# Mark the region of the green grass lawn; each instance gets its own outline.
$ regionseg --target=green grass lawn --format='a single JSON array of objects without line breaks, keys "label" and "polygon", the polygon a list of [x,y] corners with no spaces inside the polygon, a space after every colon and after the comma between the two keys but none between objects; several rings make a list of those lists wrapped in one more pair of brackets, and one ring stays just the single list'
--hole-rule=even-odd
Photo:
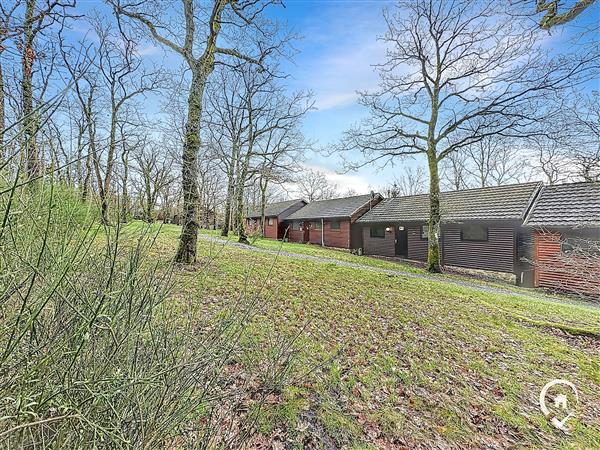
[{"label": "green grass lawn", "polygon": [[[363,256],[359,256],[347,251],[332,248],[322,247],[318,245],[289,242],[285,242],[263,238],[256,238],[251,241],[253,246],[260,248],[287,252],[334,259],[386,269],[405,271],[415,273],[426,273],[423,269],[406,264]],[[200,233],[221,239],[228,239],[233,242],[237,242],[237,235],[231,233],[228,238],[221,237],[220,230],[208,230],[202,229]]]},{"label": "green grass lawn", "polygon": [[[197,270],[177,269],[173,305],[184,304],[190,292],[204,291],[204,301],[183,312],[205,318],[231,307],[239,298],[256,299],[258,311],[251,317],[244,344],[259,358],[276,336],[296,339],[297,352],[291,382],[259,410],[255,442],[284,442],[292,448],[342,447],[347,448],[443,448],[463,446],[473,448],[600,448],[600,309],[582,306],[551,303],[547,300],[488,294],[438,281],[416,279],[249,251],[199,240],[200,263]],[[538,408],[538,394],[546,382],[560,377],[575,383],[581,399],[570,436],[553,429]],[[336,258],[398,269],[397,263],[361,257],[314,246],[283,243],[282,250],[326,256],[335,252]],[[160,258],[170,258],[175,250],[179,227],[164,225],[157,240]],[[263,240],[254,243],[261,248],[279,248],[279,243]],[[253,364],[247,360],[244,367],[251,372]],[[589,336],[576,336],[580,330]],[[406,266],[407,271],[421,270]]]},{"label": "green grass lawn", "polygon": [[[319,245],[277,241],[260,237],[252,239],[251,244],[258,248],[329,258],[379,268],[420,274],[426,274],[426,270],[418,265],[412,265],[407,262],[379,258],[365,255],[359,256],[344,250],[319,246]],[[471,283],[487,287],[493,287],[533,296],[544,296],[544,291],[521,287],[501,280],[483,279],[455,273],[444,273],[433,275],[437,278],[454,281]],[[237,235],[232,233],[227,238],[223,238],[218,230],[201,229],[200,233],[214,238],[230,240],[232,242],[237,242]],[[578,299],[563,296],[562,301],[578,304]]]}]

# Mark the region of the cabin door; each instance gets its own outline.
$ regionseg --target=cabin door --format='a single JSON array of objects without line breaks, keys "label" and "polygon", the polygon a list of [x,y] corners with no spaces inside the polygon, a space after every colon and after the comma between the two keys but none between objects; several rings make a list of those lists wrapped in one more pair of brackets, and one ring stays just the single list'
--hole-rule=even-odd
[{"label": "cabin door", "polygon": [[304,243],[308,243],[310,239],[310,223],[309,221],[305,221],[304,223],[303,221],[303,241]]},{"label": "cabin door", "polygon": [[408,257],[408,235],[406,226],[402,225],[397,225],[395,228],[395,252],[396,256]]}]

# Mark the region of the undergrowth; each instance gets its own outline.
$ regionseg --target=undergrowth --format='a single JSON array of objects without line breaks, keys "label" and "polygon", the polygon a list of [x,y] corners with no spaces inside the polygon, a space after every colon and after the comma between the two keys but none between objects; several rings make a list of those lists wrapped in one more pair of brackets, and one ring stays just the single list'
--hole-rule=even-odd
[{"label": "undergrowth", "polygon": [[[165,448],[169,447],[230,448],[241,446],[255,428],[257,418],[244,412],[250,402],[256,412],[267,396],[283,388],[293,356],[290,343],[276,340],[269,357],[252,360],[252,376],[241,376],[240,362],[249,360],[248,350],[243,344],[247,320],[252,316],[257,299],[239,295],[217,319],[208,319],[170,307],[174,272],[181,270],[168,259],[149,258],[157,233],[148,229],[132,238],[121,224],[101,226],[96,206],[81,201],[76,191],[51,181],[40,181],[19,186],[15,182],[5,187],[0,197],[0,402],[0,448]],[[203,302],[203,292],[196,292],[184,300],[190,304]]]}]

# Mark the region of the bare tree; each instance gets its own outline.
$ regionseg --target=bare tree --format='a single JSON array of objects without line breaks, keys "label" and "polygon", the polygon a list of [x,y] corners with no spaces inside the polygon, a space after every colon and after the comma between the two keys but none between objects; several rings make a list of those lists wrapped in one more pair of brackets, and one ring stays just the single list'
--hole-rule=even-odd
[{"label": "bare tree", "polygon": [[[264,76],[251,67],[243,76],[245,89],[244,104],[248,119],[247,138],[245,143],[246,150],[239,166],[239,171],[237,176],[238,182],[236,189],[236,213],[239,242],[248,243],[245,231],[244,196],[244,189],[247,181],[255,176],[257,172],[256,167],[251,167],[253,160],[265,156],[264,147],[262,153],[260,146],[261,141],[268,140],[276,131],[291,130],[298,126],[306,113],[312,106],[310,95],[303,92],[299,92],[289,97],[284,94],[284,88],[278,84],[273,76]],[[278,151],[291,150],[293,146],[279,146]],[[267,152],[276,151],[272,146]]]},{"label": "bare tree", "polygon": [[4,144],[4,137],[6,125],[6,108],[5,93],[4,70],[4,56],[7,51],[6,42],[15,32],[13,28],[12,19],[19,2],[15,2],[12,4],[4,4],[4,1],[0,6],[0,165],[4,163],[8,156]]},{"label": "bare tree", "polygon": [[[299,118],[295,118],[286,124],[282,122],[280,127],[270,129],[263,140],[259,144],[259,149],[258,153],[259,159],[257,174],[260,197],[259,203],[261,214],[261,234],[264,235],[265,229],[265,211],[269,189],[274,184],[282,184],[292,180],[295,172],[299,170],[299,165],[310,145],[305,139],[299,129],[300,122]],[[280,104],[285,104],[286,99],[282,98]],[[305,107],[304,112],[309,111]]]},{"label": "bare tree", "polygon": [[36,42],[37,37],[46,29],[56,23],[61,23],[68,17],[67,9],[75,7],[75,1],[25,0],[25,9],[22,24],[19,28],[22,39],[21,44],[22,62],[21,73],[22,77],[21,82],[22,126],[24,131],[23,144],[23,151],[25,155],[27,174],[32,178],[38,176],[42,169],[36,138],[38,131],[39,119],[34,108],[34,63],[39,57]]},{"label": "bare tree", "polygon": [[546,137],[539,137],[530,141],[535,155],[537,168],[543,173],[546,183],[551,184],[555,184],[567,181],[569,177],[569,162],[565,154],[565,148],[558,139]]},{"label": "bare tree", "polygon": [[135,183],[137,185],[138,197],[143,215],[143,220],[147,222],[153,222],[155,219],[155,211],[159,199],[174,182],[175,177],[171,169],[172,162],[167,151],[166,153],[159,144],[155,142],[147,142],[147,144],[141,147],[133,153],[134,170],[137,176]]},{"label": "bare tree", "polygon": [[568,154],[574,167],[574,178],[586,181],[600,181],[600,91],[595,91],[587,95],[576,96],[574,101],[563,112],[563,123],[566,129],[571,129],[568,145]]},{"label": "bare tree", "polygon": [[458,151],[450,154],[442,160],[440,170],[441,168],[441,185],[445,189],[458,191],[457,190],[467,189],[469,186],[469,173],[467,167],[467,155],[462,151]]},{"label": "bare tree", "polygon": [[422,194],[426,192],[427,187],[427,175],[422,167],[413,168],[408,165],[404,170],[403,174],[395,178],[395,182],[398,187],[399,193],[404,196]]},{"label": "bare tree", "polygon": [[380,89],[374,93],[362,92],[360,102],[370,110],[370,117],[359,126],[348,131],[339,149],[362,151],[363,161],[349,167],[354,168],[380,160],[421,154],[426,157],[429,171],[430,214],[428,240],[428,271],[440,272],[440,199],[439,163],[454,152],[474,144],[491,135],[519,137],[531,132],[531,128],[544,114],[544,96],[578,82],[591,75],[587,70],[591,67],[597,69],[593,54],[586,52],[566,58],[550,59],[539,45],[539,30],[532,30],[526,24],[505,15],[497,2],[482,2],[474,0],[440,1],[416,0],[399,2],[396,12],[387,10],[384,15],[388,29],[383,39],[389,45],[386,60],[380,67]]},{"label": "bare tree", "polygon": [[488,136],[483,139],[464,149],[467,158],[465,169],[474,181],[477,186],[482,187],[520,182],[528,178],[529,168],[526,153],[518,144],[501,136]]},{"label": "bare tree", "polygon": [[[220,47],[216,41],[224,26],[242,34],[241,39],[248,39],[251,35],[244,30],[260,30],[265,37],[274,32],[261,26],[261,14],[269,4],[278,3],[274,0],[254,1],[214,0],[208,11],[195,0],[182,0],[183,20],[176,14],[165,14],[160,1],[152,1],[131,3],[120,0],[109,0],[119,18],[125,17],[140,27],[159,43],[183,58],[191,73],[191,77],[188,96],[186,129],[182,157],[183,226],[175,261],[182,263],[192,263],[196,261],[197,239],[198,227],[198,156],[200,149],[200,125],[202,117],[203,98],[208,78],[214,69],[218,56],[262,66],[264,58],[275,50],[272,46],[263,46],[264,40],[254,47],[254,55],[237,49]],[[173,19],[170,23],[165,24],[166,17]],[[185,29],[179,28],[182,22]],[[232,34],[228,37],[235,39]]]},{"label": "bare tree", "polygon": [[206,132],[211,148],[215,151],[227,181],[227,187],[224,211],[224,220],[221,235],[226,237],[232,228],[234,202],[237,197],[235,193],[238,185],[236,179],[238,175],[241,162],[242,149],[248,126],[247,110],[244,106],[244,86],[243,79],[235,72],[228,72],[224,69],[219,71],[214,78],[215,82],[210,84],[207,96]]},{"label": "bare tree", "polygon": [[93,161],[97,178],[98,188],[101,204],[101,216],[104,223],[109,223],[108,211],[116,158],[119,145],[118,138],[118,132],[119,124],[123,119],[121,115],[123,108],[136,97],[143,95],[158,88],[160,81],[160,73],[153,71],[148,72],[142,68],[142,60],[135,55],[136,45],[134,41],[123,34],[116,34],[112,27],[104,25],[102,17],[98,17],[94,21],[95,28],[99,39],[98,54],[98,74],[108,98],[109,115],[108,122],[108,132],[106,157],[102,160],[97,152],[93,153]]},{"label": "bare tree", "polygon": [[296,177],[295,182],[299,196],[310,202],[319,200],[335,198],[338,194],[338,186],[330,182],[324,172],[317,170],[309,169],[303,171]]}]

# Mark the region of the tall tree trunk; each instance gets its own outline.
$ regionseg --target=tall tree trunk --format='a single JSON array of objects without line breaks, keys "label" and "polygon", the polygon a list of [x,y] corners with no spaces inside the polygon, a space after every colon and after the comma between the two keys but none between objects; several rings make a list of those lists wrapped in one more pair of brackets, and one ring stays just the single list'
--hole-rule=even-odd
[{"label": "tall tree trunk", "polygon": [[430,218],[428,230],[428,247],[427,270],[433,273],[441,273],[440,254],[440,246],[439,239],[441,235],[440,230],[440,187],[439,172],[435,134],[438,117],[439,97],[439,89],[438,84],[436,81],[431,98],[431,115],[428,128],[427,153],[430,182]]},{"label": "tall tree trunk", "polygon": [[130,152],[125,148],[125,144],[123,142],[123,151],[121,155],[121,158],[123,166],[122,193],[121,207],[120,214],[120,219],[121,223],[128,223],[129,205],[128,186],[129,164],[128,153]]},{"label": "tall tree trunk", "polygon": [[2,63],[2,48],[0,43],[0,166],[8,158],[8,154],[4,146],[5,118],[5,106],[4,83]]},{"label": "tall tree trunk", "polygon": [[33,46],[34,41],[33,18],[36,0],[27,0],[23,29],[22,80],[22,111],[23,117],[24,137],[23,141],[24,145],[26,165],[26,172],[30,178],[38,177],[41,172],[41,168],[36,142],[37,126],[36,128],[37,120],[33,113],[33,89],[32,85],[33,69],[33,64],[35,56],[35,52]]},{"label": "tall tree trunk", "polygon": [[99,170],[97,170],[98,178],[98,183],[103,185],[99,188],[99,192],[101,203],[102,219],[103,223],[107,224],[110,222],[109,215],[109,199],[111,191],[111,186],[114,163],[114,157],[116,150],[116,135],[117,123],[118,109],[113,105],[111,112],[111,116],[109,140],[108,152],[106,162],[106,170],[103,181]]},{"label": "tall tree trunk", "polygon": [[239,154],[238,144],[234,142],[232,146],[231,159],[231,163],[228,168],[227,179],[228,181],[224,215],[224,221],[221,233],[222,236],[227,238],[231,225],[233,199],[235,194],[235,181],[234,176],[236,171]]},{"label": "tall tree trunk", "polygon": [[199,227],[198,220],[198,188],[197,184],[198,176],[198,154],[200,147],[200,123],[202,111],[202,101],[208,72],[205,67],[196,67],[192,74],[192,81],[188,101],[188,113],[185,138],[182,157],[182,179],[183,199],[182,230],[175,260],[180,263],[190,264],[196,262],[198,231]]},{"label": "tall tree trunk", "polygon": [[441,272],[440,257],[440,246],[439,239],[441,235],[440,221],[441,217],[440,212],[440,185],[438,169],[438,161],[435,152],[428,151],[428,162],[430,181],[430,190],[429,194],[430,204],[430,219],[428,231],[428,247],[427,270],[430,272],[437,273]]},{"label": "tall tree trunk", "polygon": [[259,180],[260,194],[261,220],[261,234],[264,238],[265,234],[265,219],[266,199],[266,195],[268,184],[268,177],[261,177],[260,182]]},{"label": "tall tree trunk", "polygon": [[242,165],[236,187],[237,190],[236,195],[237,199],[236,208],[236,214],[238,237],[238,242],[240,243],[249,244],[245,228],[244,199],[245,184],[250,162],[250,157],[252,150],[252,144],[250,141],[247,152]]},{"label": "tall tree trunk", "polygon": [[85,175],[83,180],[83,184],[81,194],[81,198],[83,202],[87,201],[89,193],[91,180],[92,163],[91,162],[92,156],[91,152],[88,146],[88,153],[86,156],[85,171]]}]

